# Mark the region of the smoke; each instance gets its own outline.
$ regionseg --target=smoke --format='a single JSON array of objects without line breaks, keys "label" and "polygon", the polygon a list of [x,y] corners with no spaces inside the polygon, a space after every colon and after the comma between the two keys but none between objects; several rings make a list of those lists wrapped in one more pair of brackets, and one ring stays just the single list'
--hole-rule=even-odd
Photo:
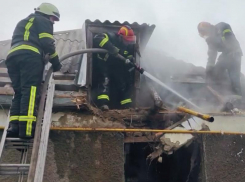
[{"label": "smoke", "polygon": [[[245,50],[245,38],[244,34],[245,24],[240,20],[245,14],[244,9],[245,1],[237,0],[230,1],[228,0],[207,0],[203,1],[189,0],[184,1],[174,0],[133,0],[127,0],[121,1],[107,0],[102,2],[99,0],[84,1],[78,0],[63,1],[51,0],[49,2],[57,6],[61,14],[61,21],[54,24],[54,31],[60,31],[81,28],[85,19],[89,19],[93,20],[98,19],[102,21],[109,20],[112,22],[116,20],[122,22],[127,21],[131,23],[134,22],[151,24],[155,24],[156,28],[143,55],[143,60],[142,65],[147,71],[166,83],[170,83],[171,77],[178,72],[182,74],[196,71],[196,68],[186,63],[191,63],[197,66],[205,67],[207,60],[207,46],[205,41],[199,37],[196,27],[200,21],[208,21],[213,24],[221,22],[226,22],[230,24],[236,36],[240,43],[243,50]],[[7,1],[1,4],[0,11],[1,12],[0,23],[3,27],[0,31],[0,40],[10,39],[14,28],[20,19],[24,18],[34,11],[32,10],[44,1],[41,0],[31,1],[24,0],[20,2],[14,1]],[[188,92],[183,89],[178,90],[188,97]],[[245,67],[242,66],[242,72],[245,72]],[[12,21],[7,21],[6,18]]]},{"label": "smoke", "polygon": [[[174,1],[154,1],[153,6],[156,19],[156,28],[143,54],[142,62],[141,63],[143,68],[156,77],[173,88],[181,94],[209,111],[219,110],[216,98],[206,89],[205,80],[205,69],[207,58],[207,45],[204,39],[199,36],[197,30],[197,24],[202,21],[207,21],[213,24],[221,22],[225,22],[230,24],[243,50],[245,50],[245,38],[243,35],[243,25],[238,21],[239,17],[243,17],[245,14],[239,6],[245,5],[245,2],[235,1],[231,2],[227,1],[215,1],[208,0],[203,2],[190,0],[183,2],[172,0]],[[172,94],[155,84],[151,83],[150,85],[155,87],[164,101],[177,105],[180,100],[176,99]],[[230,94],[230,86],[228,85],[218,89],[221,95],[225,95]],[[182,82],[200,82],[189,84],[172,82],[178,80]],[[140,87],[148,87],[144,83]],[[245,68],[242,67],[242,72],[245,72]],[[211,107],[212,103],[214,104],[214,108]],[[192,74],[192,76],[188,76],[188,74]]]},{"label": "smoke", "polygon": [[[174,0],[133,0],[127,0],[121,1],[107,0],[102,2],[99,0],[84,1],[78,0],[63,1],[55,0],[49,0],[49,2],[54,4],[59,8],[61,15],[61,21],[54,24],[54,30],[58,31],[82,28],[83,23],[87,18],[92,20],[99,19],[102,21],[109,20],[113,22],[117,20],[121,22],[127,21],[131,23],[134,22],[151,24],[155,24],[156,28],[149,42],[149,47],[159,50],[177,59],[180,59],[198,66],[205,66],[207,57],[207,46],[204,40],[198,36],[196,26],[201,21],[208,21],[214,24],[221,22],[226,22],[230,24],[242,47],[245,51],[245,38],[244,33],[245,25],[241,21],[241,17],[244,17],[245,13],[243,9],[245,5],[245,1],[237,0],[232,1],[226,0],[208,0],[204,1],[188,0],[184,1]],[[41,0],[31,1],[24,0],[22,1],[7,1],[1,4],[0,9],[1,14],[0,23],[3,28],[0,29],[0,40],[10,39],[12,35],[14,28],[20,19],[24,18],[34,11],[32,10],[44,1]],[[245,67],[241,69],[245,74]],[[6,17],[11,20],[6,22]]]}]

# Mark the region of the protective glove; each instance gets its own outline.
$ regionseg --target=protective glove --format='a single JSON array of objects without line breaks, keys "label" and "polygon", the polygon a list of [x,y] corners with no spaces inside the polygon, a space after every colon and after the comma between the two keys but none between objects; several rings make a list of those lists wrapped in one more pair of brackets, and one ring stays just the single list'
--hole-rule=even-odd
[{"label": "protective glove", "polygon": [[135,63],[135,58],[131,55],[129,55],[125,61],[126,64]]},{"label": "protective glove", "polygon": [[52,64],[53,72],[55,72],[60,71],[60,70],[62,67],[61,63],[58,61],[57,62],[53,62]]}]

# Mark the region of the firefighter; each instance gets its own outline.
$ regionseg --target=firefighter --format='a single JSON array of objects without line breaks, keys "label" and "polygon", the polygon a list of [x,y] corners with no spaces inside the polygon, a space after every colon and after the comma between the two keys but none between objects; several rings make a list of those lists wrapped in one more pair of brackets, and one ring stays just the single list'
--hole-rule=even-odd
[{"label": "firefighter", "polygon": [[55,49],[53,33],[53,25],[55,21],[59,21],[60,17],[59,11],[54,5],[47,3],[42,3],[39,7],[35,9],[35,13],[31,14],[17,24],[12,37],[11,47],[6,60],[6,64],[9,76],[12,82],[12,85],[15,93],[10,111],[10,120],[9,127],[7,131],[7,137],[33,138],[36,124],[37,106],[40,88],[42,80],[45,62],[43,58],[49,54],[49,60],[52,65],[54,73],[55,72],[61,69],[61,65],[59,61],[59,58]]},{"label": "firefighter", "polygon": [[98,91],[97,100],[99,105],[102,110],[109,110],[108,104],[110,99],[109,83],[112,81],[115,83],[116,91],[120,101],[121,108],[128,108],[132,106],[132,96],[131,98],[133,79],[133,72],[128,71],[131,67],[117,57],[118,53],[119,54],[131,61],[135,60],[133,56],[134,50],[134,46],[133,46],[136,42],[136,37],[132,28],[127,25],[121,27],[117,33],[109,32],[95,35],[94,40],[94,47],[98,48],[102,48],[108,50],[108,53],[98,54],[97,55],[95,62],[97,65],[100,73],[98,77],[100,78],[98,87]]},{"label": "firefighter", "polygon": [[[206,40],[208,47],[208,61],[206,67],[206,79],[207,81],[211,79],[215,76],[218,77],[227,70],[228,72],[234,94],[240,96],[242,95],[240,79],[241,63],[241,58],[243,54],[240,45],[233,32],[230,25],[226,23],[222,22],[218,23],[217,25],[213,25],[207,22],[202,22],[198,24],[198,31],[200,36]],[[217,63],[215,64],[218,52],[222,52],[218,59]]]}]

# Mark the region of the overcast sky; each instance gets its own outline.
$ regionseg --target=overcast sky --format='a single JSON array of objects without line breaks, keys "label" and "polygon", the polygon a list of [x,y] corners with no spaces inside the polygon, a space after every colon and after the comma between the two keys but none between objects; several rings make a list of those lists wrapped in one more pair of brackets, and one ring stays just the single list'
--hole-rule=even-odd
[{"label": "overcast sky", "polygon": [[[210,21],[213,25],[222,21],[230,24],[235,34],[241,45],[245,53],[245,0],[125,0],[121,1],[117,0],[51,0],[45,2],[50,2],[57,6],[61,14],[61,21],[56,23],[54,27],[55,31],[74,29],[81,28],[85,19],[92,19],[90,20],[100,19],[101,21],[108,20],[112,21],[116,20],[142,23],[155,24],[156,28],[150,41],[149,46],[161,50],[178,59],[198,65],[205,66],[207,57],[207,46],[204,40],[199,37],[196,27],[200,21]],[[10,39],[16,24],[20,19],[24,18],[34,11],[32,10],[44,1],[38,0],[0,0],[0,40]],[[244,74],[245,68],[242,68]]]}]

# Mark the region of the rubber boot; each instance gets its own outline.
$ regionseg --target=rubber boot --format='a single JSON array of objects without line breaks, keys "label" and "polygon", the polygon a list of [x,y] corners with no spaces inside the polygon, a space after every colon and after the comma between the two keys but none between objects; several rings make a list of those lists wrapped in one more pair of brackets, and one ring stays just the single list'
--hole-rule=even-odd
[{"label": "rubber boot", "polygon": [[9,124],[9,128],[7,130],[7,137],[13,138],[17,138],[19,135],[19,121],[17,120],[13,120],[15,121],[11,121]]},{"label": "rubber boot", "polygon": [[33,121],[31,125],[31,129],[30,127],[27,127],[27,123],[26,121],[22,121],[20,122],[19,123],[19,138],[26,139],[33,139],[35,134],[35,132],[36,122]]},{"label": "rubber boot", "polygon": [[121,109],[128,109],[132,107],[132,103],[129,103],[121,105]]}]

